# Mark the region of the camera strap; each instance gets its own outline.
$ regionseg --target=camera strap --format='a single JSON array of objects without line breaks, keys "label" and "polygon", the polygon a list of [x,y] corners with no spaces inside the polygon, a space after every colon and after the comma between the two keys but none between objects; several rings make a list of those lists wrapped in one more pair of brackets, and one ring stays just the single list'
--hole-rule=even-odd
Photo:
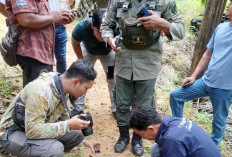
[{"label": "camera strap", "polygon": [[62,103],[68,113],[71,118],[72,116],[72,114],[67,105],[67,102],[64,92],[61,80],[61,74],[56,74],[54,77],[54,79],[55,85],[57,89],[60,94],[62,99]]}]

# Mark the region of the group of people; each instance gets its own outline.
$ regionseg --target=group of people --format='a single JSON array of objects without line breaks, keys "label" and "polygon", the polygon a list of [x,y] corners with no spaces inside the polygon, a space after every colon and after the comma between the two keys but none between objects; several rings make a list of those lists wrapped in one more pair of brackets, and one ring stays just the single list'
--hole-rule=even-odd
[{"label": "group of people", "polygon": [[[144,151],[142,138],[157,142],[151,147],[151,157],[161,156],[174,157],[188,156],[195,157],[213,156],[217,157],[222,156],[217,146],[223,138],[230,104],[232,103],[232,71],[230,67],[232,63],[232,49],[229,44],[232,40],[230,36],[232,23],[228,22],[219,25],[208,44],[207,49],[193,74],[183,80],[180,88],[172,92],[170,96],[170,103],[173,117],[166,116],[162,117],[155,109],[156,100],[155,91],[155,82],[160,69],[162,50],[161,30],[165,33],[168,39],[173,41],[183,39],[185,32],[185,28],[176,6],[175,0],[139,0],[129,1],[113,0],[109,2],[107,9],[99,9],[91,16],[86,17],[76,25],[72,33],[72,46],[78,59],[66,70],[66,53],[67,33],[64,26],[70,23],[76,18],[76,12],[68,10],[68,5],[72,4],[74,0],[6,0],[3,8],[0,0],[0,10],[2,14],[9,18],[14,27],[21,32],[18,42],[17,51],[17,61],[23,71],[23,88],[11,103],[1,119],[0,128],[0,148],[16,156],[59,156],[82,143],[91,150],[93,154],[100,149],[97,145],[85,141],[81,130],[87,128],[91,122],[82,119],[85,101],[85,92],[91,88],[97,75],[93,67],[97,59],[99,59],[107,75],[111,72],[111,68],[115,69],[114,77],[107,77],[107,81],[111,100],[110,108],[119,128],[119,138],[114,147],[115,153],[120,153],[125,150],[130,140],[129,127],[133,128],[132,147],[132,153],[137,156],[142,156]],[[183,117],[184,102],[208,95],[212,101],[213,111],[212,133],[209,137],[197,124]],[[70,116],[70,112],[66,105],[68,95],[74,108],[78,114]],[[140,10],[144,11],[144,6],[151,16],[141,17],[136,16]],[[232,2],[227,6],[227,16],[232,19]],[[56,69],[58,73],[52,72],[54,63],[54,53],[56,58]],[[202,78],[198,79],[198,75],[208,67]]]}]

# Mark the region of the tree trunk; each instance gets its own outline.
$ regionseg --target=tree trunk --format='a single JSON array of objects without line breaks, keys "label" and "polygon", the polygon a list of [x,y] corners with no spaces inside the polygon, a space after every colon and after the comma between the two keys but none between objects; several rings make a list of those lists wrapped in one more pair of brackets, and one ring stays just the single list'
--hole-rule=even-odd
[{"label": "tree trunk", "polygon": [[[196,42],[194,50],[194,54],[190,71],[190,75],[193,73],[197,66],[197,65],[207,48],[206,47],[216,27],[220,22],[224,11],[227,0],[208,0],[201,26],[199,33],[198,38]],[[199,77],[201,77],[202,76],[204,72],[198,76]]]}]

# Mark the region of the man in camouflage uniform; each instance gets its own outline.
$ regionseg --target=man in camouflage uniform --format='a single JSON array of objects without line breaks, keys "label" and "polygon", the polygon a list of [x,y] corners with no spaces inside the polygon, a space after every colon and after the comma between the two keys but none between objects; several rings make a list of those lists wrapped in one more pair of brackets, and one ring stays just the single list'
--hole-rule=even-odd
[{"label": "man in camouflage uniform", "polygon": [[[55,73],[52,72],[48,73],[42,73],[40,77],[24,87],[12,102],[1,119],[0,128],[0,147],[13,155],[24,157],[33,156],[41,156],[45,157],[54,156],[58,157],[62,155],[64,151],[67,152],[84,141],[84,137],[80,129],[87,128],[90,122],[79,119],[77,115],[70,119],[62,103],[61,91],[67,96],[71,94],[76,98],[84,94],[90,88],[91,88],[96,77],[96,73],[92,66],[82,60],[76,60],[65,73],[59,76]],[[16,123],[14,115],[17,113],[17,116],[21,115],[14,111],[15,109],[16,105],[25,106],[24,111],[24,129]],[[55,77],[60,77],[60,89],[55,82],[55,81]],[[94,145],[85,142],[84,144],[93,151]]]},{"label": "man in camouflage uniform", "polygon": [[[115,92],[117,112],[117,124],[119,128],[120,136],[115,146],[115,151],[120,153],[124,151],[130,139],[129,135],[128,118],[134,94],[136,94],[136,100],[135,104],[141,105],[148,104],[151,106],[155,107],[154,92],[155,81],[160,69],[162,50],[162,40],[160,37],[160,31],[162,30],[170,40],[181,40],[184,36],[185,29],[179,13],[176,8],[175,0],[115,0],[111,2],[105,17],[101,26],[102,35],[104,39],[112,48],[116,53],[116,87]],[[144,151],[141,137],[134,133],[133,132],[132,145],[132,150],[135,155],[142,155]],[[117,48],[115,44],[118,37],[114,38],[112,29],[116,20],[119,24],[119,28],[123,39]],[[150,16],[138,18],[137,15],[144,6],[149,10]]]}]

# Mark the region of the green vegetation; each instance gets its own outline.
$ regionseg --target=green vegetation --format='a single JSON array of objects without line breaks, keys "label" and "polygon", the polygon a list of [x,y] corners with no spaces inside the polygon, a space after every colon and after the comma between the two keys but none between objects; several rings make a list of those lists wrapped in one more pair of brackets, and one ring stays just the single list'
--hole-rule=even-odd
[{"label": "green vegetation", "polygon": [[0,79],[0,96],[5,98],[6,99],[10,99],[11,98],[11,94],[13,91],[13,82],[10,80],[8,80]]},{"label": "green vegetation", "polygon": [[[186,45],[187,41],[196,38],[188,32],[190,26],[190,22],[192,18],[204,12],[205,7],[202,4],[201,0],[177,0],[177,6],[182,16],[182,19],[185,24],[186,28],[186,37],[183,41],[177,42],[165,43],[164,46],[164,50],[162,62],[162,67],[160,75],[157,81],[156,93],[157,95],[157,108],[162,114],[171,115],[171,110],[169,104],[169,96],[170,92],[179,87],[182,80],[187,76],[188,76],[191,63],[191,52],[185,52],[184,47],[187,46],[191,47],[192,51],[195,43],[191,43],[190,45]],[[209,114],[207,112],[201,113],[198,112],[197,109],[192,106],[192,102],[186,102],[184,110],[184,116],[193,121],[199,125],[209,134],[211,133],[211,123],[212,121]],[[220,151],[224,157],[230,157],[231,148],[224,140],[219,146]],[[169,47],[167,51],[165,48],[167,47]]]},{"label": "green vegetation", "polygon": [[208,0],[201,0],[202,5],[206,5]]},{"label": "green vegetation", "polygon": [[20,80],[19,77],[21,77],[21,71],[18,67],[12,68],[3,64],[5,65],[0,65],[0,99],[11,101],[11,100],[17,93],[20,87],[19,84]]},{"label": "green vegetation", "polygon": [[205,7],[202,4],[201,0],[176,0],[177,6],[178,9],[182,17],[182,19],[185,25],[186,33],[186,37],[191,38],[195,37],[193,35],[189,33],[190,23],[191,19],[200,14],[204,13],[204,11]]},{"label": "green vegetation", "polygon": [[[157,109],[161,111],[164,114],[171,116],[171,110],[169,104],[169,96],[170,92],[179,87],[182,79],[188,76],[191,63],[191,52],[187,52],[183,49],[188,41],[196,38],[188,32],[190,26],[190,22],[192,18],[204,12],[205,7],[202,4],[201,0],[177,0],[177,6],[182,16],[182,19],[185,24],[186,28],[186,38],[179,42],[173,42],[164,44],[164,50],[162,62],[162,69],[158,80],[157,81],[156,93],[158,97],[157,98]],[[211,123],[212,121],[208,113],[199,113],[196,108],[192,107],[192,102],[186,102],[184,110],[184,116],[193,121],[199,125],[210,135],[211,129]],[[229,157],[231,150],[230,145],[229,147],[224,140],[219,146],[220,151],[224,157]],[[188,45],[192,50],[195,43],[191,43],[191,45]],[[168,45],[168,50],[165,49]]]}]

